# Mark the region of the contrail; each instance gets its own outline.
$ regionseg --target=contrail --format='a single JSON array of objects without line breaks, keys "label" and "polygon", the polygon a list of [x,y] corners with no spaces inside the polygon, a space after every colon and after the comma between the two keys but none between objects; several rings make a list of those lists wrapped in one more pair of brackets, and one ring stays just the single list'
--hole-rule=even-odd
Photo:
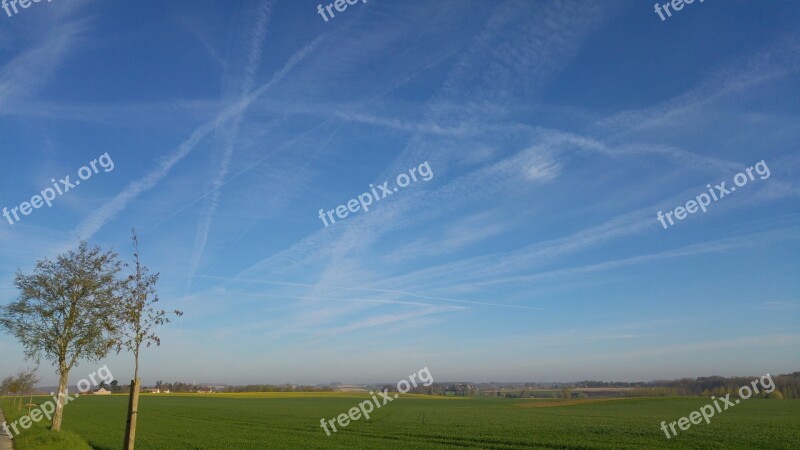
[{"label": "contrail", "polygon": [[[244,117],[244,109],[233,120],[232,126],[228,128],[219,168],[212,182],[212,193],[207,211],[198,225],[195,243],[187,277],[186,288],[190,287],[195,273],[201,261],[207,242],[212,220],[218,206],[223,182],[228,173],[230,163],[238,137],[241,124]],[[264,38],[266,33],[268,23],[272,12],[273,2],[268,1],[261,4],[257,14],[256,21],[250,42],[245,69],[239,88],[238,95],[243,96],[251,89],[260,63]]]},{"label": "contrail", "polygon": [[[530,310],[544,310],[544,308],[525,306],[473,301],[425,295],[403,290],[365,288],[338,286],[325,285],[321,287],[328,289],[333,289],[384,293],[404,295],[427,300],[438,300],[447,302],[451,302],[484,306],[500,307]],[[204,278],[253,283],[272,284],[279,285],[305,287],[320,287],[319,285],[314,284],[291,282],[285,282],[257,279],[246,279],[231,277],[225,277],[209,275],[197,275]]]},{"label": "contrail", "polygon": [[89,239],[108,221],[125,208],[128,204],[142,193],[152,188],[168,174],[174,166],[188,155],[204,137],[238,115],[275,84],[281,80],[323,40],[324,34],[294,54],[283,68],[273,76],[271,80],[237,102],[223,110],[217,117],[196,129],[189,138],[185,141],[170,155],[163,159],[159,166],[146,176],[130,183],[116,196],[84,219],[72,233],[82,239]]}]

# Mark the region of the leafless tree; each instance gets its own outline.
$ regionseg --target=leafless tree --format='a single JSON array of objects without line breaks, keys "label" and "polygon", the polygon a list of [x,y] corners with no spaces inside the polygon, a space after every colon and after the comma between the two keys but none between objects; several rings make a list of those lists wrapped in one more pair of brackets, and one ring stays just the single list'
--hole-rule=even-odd
[{"label": "leafless tree", "polygon": [[138,237],[132,229],[132,239],[134,250],[134,261],[133,272],[127,279],[123,299],[118,310],[117,325],[120,337],[117,343],[117,353],[125,349],[133,353],[135,362],[134,378],[131,384],[131,389],[126,426],[124,450],[134,450],[136,424],[138,409],[139,383],[139,358],[143,343],[148,348],[152,345],[159,346],[161,341],[155,333],[156,328],[171,322],[170,316],[181,316],[183,312],[176,310],[169,312],[155,307],[159,300],[156,289],[159,273],[151,274],[148,268],[141,263],[139,252]]}]

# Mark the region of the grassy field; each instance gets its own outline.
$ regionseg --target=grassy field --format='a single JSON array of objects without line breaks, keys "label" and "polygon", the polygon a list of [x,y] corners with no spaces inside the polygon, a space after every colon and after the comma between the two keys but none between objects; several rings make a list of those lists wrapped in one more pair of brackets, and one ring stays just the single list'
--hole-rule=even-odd
[{"label": "grassy field", "polygon": [[[539,448],[611,449],[656,448],[716,449],[721,448],[795,448],[800,439],[800,401],[750,399],[712,418],[711,424],[695,425],[668,441],[659,427],[660,422],[677,420],[707,403],[706,398],[617,399],[564,404],[560,401],[523,399],[407,397],[398,399],[378,410],[369,421],[358,420],[328,438],[319,425],[320,417],[332,418],[356,405],[364,397],[357,394],[276,394],[190,395],[142,396],[136,446],[139,450],[174,449],[352,448],[433,449],[493,448],[498,449]],[[109,450],[120,448],[125,424],[126,395],[125,396],[83,397],[67,405],[63,428],[87,440],[89,447],[74,444],[46,447],[24,440],[25,436],[15,439],[16,450],[60,448],[72,450],[90,448]],[[16,415],[5,407],[9,419]],[[38,431],[27,430],[34,437]]]}]

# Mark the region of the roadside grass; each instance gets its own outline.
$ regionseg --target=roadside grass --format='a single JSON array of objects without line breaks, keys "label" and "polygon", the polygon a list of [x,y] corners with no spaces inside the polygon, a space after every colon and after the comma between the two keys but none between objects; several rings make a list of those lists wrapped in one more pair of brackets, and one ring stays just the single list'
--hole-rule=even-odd
[{"label": "roadside grass", "polygon": [[[49,430],[51,422],[44,416],[40,422],[32,424],[28,429],[24,429],[17,423],[17,429],[21,432],[13,438],[13,445],[15,450],[92,450],[92,448],[82,437],[75,433],[67,431],[55,432]],[[9,425],[20,418],[27,415],[27,406],[19,410],[9,397],[0,398],[0,405],[6,420]],[[34,396],[33,403],[38,405],[51,398]]]}]

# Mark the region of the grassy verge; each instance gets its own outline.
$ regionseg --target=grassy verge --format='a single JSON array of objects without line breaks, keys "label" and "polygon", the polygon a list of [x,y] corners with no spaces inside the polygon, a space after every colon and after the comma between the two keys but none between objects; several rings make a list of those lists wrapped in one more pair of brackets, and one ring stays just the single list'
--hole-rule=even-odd
[{"label": "grassy verge", "polygon": [[[17,424],[18,434],[14,434],[13,444],[15,450],[92,450],[85,440],[75,433],[67,432],[52,432],[49,428],[51,424],[47,418],[43,418],[40,422],[32,424],[28,429],[24,429]],[[9,425],[27,414],[27,407],[20,410],[17,405],[13,404],[10,398],[0,398],[0,407],[3,411],[6,420]],[[49,397],[33,397],[33,404],[39,404],[49,399]]]}]

